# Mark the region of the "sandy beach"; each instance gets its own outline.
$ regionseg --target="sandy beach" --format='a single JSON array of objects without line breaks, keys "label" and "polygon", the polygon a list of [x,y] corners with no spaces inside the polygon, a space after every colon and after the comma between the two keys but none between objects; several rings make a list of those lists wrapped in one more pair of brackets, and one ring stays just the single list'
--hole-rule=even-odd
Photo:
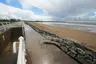
[{"label": "sandy beach", "polygon": [[28,22],[31,24],[41,29],[49,31],[56,34],[58,36],[59,36],[63,38],[68,38],[72,40],[77,41],[77,43],[81,44],[82,45],[83,45],[89,49],[90,49],[96,52],[96,33],[93,33],[79,30],[67,28],[63,27],[65,28],[63,28],[52,26],[47,25],[34,22]]}]

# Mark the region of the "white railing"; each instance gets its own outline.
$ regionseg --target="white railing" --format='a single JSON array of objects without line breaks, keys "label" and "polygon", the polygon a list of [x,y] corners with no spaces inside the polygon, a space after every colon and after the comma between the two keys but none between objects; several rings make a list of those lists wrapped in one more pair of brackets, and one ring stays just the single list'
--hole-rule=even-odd
[{"label": "white railing", "polygon": [[[26,53],[25,44],[24,39],[21,35],[19,38],[19,42],[18,55],[17,60],[17,64],[26,64],[26,60],[27,61],[25,57]],[[13,53],[14,53],[18,52],[16,50],[16,42],[14,42],[13,45]]]},{"label": "white railing", "polygon": [[17,51],[16,43],[18,42],[13,42],[13,53],[16,53]]},{"label": "white railing", "polygon": [[1,26],[0,24],[0,33],[1,33],[6,30],[13,27],[22,27],[22,23],[20,22],[16,22],[12,23],[8,22],[0,22]]}]

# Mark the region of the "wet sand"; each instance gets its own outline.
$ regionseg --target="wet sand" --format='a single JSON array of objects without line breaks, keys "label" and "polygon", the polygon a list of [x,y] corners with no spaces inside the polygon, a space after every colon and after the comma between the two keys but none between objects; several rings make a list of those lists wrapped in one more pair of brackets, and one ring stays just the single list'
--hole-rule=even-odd
[{"label": "wet sand", "polygon": [[49,45],[43,44],[42,40],[45,40],[45,38],[44,38],[39,34],[33,30],[30,26],[26,25],[24,25],[25,29],[26,43],[26,47],[31,60],[30,63],[31,64],[65,64],[63,63],[68,64],[78,64],[75,60],[71,58],[59,49],[56,47],[52,45]]},{"label": "wet sand", "polygon": [[93,33],[79,30],[67,28],[63,28],[52,26],[47,25],[34,22],[28,22],[31,24],[41,29],[43,29],[51,32],[56,34],[57,35],[61,37],[66,38],[73,39],[71,40],[78,41],[76,42],[80,44],[83,45],[89,49],[90,49],[96,52],[96,33]]}]

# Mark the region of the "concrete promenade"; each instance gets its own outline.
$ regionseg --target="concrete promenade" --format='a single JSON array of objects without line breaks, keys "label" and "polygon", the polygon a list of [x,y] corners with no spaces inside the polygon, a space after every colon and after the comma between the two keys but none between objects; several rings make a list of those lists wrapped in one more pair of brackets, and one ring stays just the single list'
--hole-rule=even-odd
[{"label": "concrete promenade", "polygon": [[25,24],[24,26],[25,30],[26,43],[26,47],[29,55],[30,57],[30,61],[31,59],[30,64],[78,64],[75,60],[71,58],[59,49],[56,47],[52,45],[47,45],[42,43],[42,41],[46,38],[43,37],[32,29],[31,27]]}]

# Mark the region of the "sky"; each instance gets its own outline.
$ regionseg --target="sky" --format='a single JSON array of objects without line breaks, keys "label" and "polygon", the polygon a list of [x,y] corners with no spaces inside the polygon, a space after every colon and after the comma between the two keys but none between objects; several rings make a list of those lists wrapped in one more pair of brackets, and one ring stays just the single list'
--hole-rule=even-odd
[{"label": "sky", "polygon": [[27,20],[38,20],[42,21],[40,20],[45,21],[45,20],[48,21],[59,21],[72,20],[70,21],[75,20],[96,20],[96,0],[0,0],[0,18],[2,19],[6,19],[13,18]]}]

